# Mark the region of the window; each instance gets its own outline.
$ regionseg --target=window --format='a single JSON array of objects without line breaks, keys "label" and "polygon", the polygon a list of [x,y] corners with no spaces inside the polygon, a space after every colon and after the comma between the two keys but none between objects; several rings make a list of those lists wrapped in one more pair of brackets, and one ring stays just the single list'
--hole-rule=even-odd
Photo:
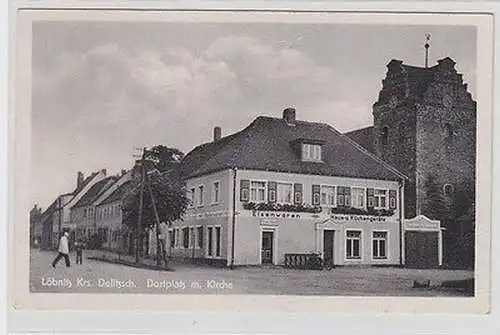
[{"label": "window", "polygon": [[387,232],[373,232],[373,239],[372,243],[373,251],[372,251],[374,260],[375,259],[386,259],[387,257]]},{"label": "window", "polygon": [[182,229],[183,235],[183,247],[185,248],[189,248],[189,227],[188,229],[187,227]]},{"label": "window", "polygon": [[382,129],[382,144],[385,145],[388,143],[388,138],[389,130],[387,126],[384,126]]},{"label": "window", "polygon": [[212,236],[213,229],[212,227],[208,227],[207,232],[207,252],[208,256],[212,256],[213,250],[213,234]]},{"label": "window", "polygon": [[321,145],[313,144],[303,144],[302,147],[302,159],[305,161],[321,161],[322,159],[322,150]]},{"label": "window", "polygon": [[374,208],[383,209],[387,207],[387,194],[386,190],[375,189],[374,192]]},{"label": "window", "polygon": [[180,230],[181,229],[177,228],[175,230],[175,246],[177,249],[180,245]]},{"label": "window", "polygon": [[360,249],[361,241],[361,232],[359,231],[347,231],[346,234],[347,234],[346,247],[346,258],[349,259],[360,259],[361,257]]},{"label": "window", "polygon": [[250,190],[250,201],[255,202],[265,202],[265,192],[266,194],[265,186],[266,186],[265,182],[256,182],[252,181],[251,183]]},{"label": "window", "polygon": [[220,257],[221,255],[221,229],[220,227],[216,227],[215,229],[216,237],[216,257]]},{"label": "window", "polygon": [[203,227],[198,227],[197,230],[197,247],[199,248],[203,248],[203,242],[204,238],[203,233]]},{"label": "window", "polygon": [[337,189],[337,206],[342,207],[347,207],[351,206],[351,192],[350,187],[338,186]]},{"label": "window", "polygon": [[198,188],[198,206],[203,206],[204,202],[204,186],[202,185],[201,184]]},{"label": "window", "polygon": [[217,181],[213,183],[213,187],[212,202],[213,203],[215,204],[219,202],[220,192],[220,183],[221,182]]},{"label": "window", "polygon": [[277,201],[278,203],[287,204],[291,204],[292,202],[292,184],[277,183]]},{"label": "window", "polygon": [[188,206],[191,207],[194,205],[195,197],[195,188],[191,188],[187,193],[188,202]]},{"label": "window", "polygon": [[333,186],[321,186],[321,196],[320,194],[321,205],[330,206],[334,206],[335,204],[335,187]]},{"label": "window", "polygon": [[171,230],[169,230],[168,233],[169,237],[170,245],[171,248],[175,246],[175,235],[173,231]]},{"label": "window", "polygon": [[190,228],[189,239],[189,247],[192,248],[195,246],[195,239],[194,228]]},{"label": "window", "polygon": [[445,195],[449,195],[453,193],[453,188],[451,184],[445,184],[443,187],[443,192]]},{"label": "window", "polygon": [[352,188],[352,207],[359,208],[364,208],[365,204],[365,198],[364,193],[365,193],[363,188]]}]

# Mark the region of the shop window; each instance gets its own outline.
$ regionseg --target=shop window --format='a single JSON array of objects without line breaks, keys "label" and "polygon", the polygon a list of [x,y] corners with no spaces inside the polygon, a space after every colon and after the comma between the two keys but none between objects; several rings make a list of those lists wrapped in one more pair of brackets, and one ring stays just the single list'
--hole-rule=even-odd
[{"label": "shop window", "polygon": [[372,249],[373,247],[372,254],[374,259],[386,259],[387,257],[387,232],[373,232]]},{"label": "shop window", "polygon": [[374,189],[374,208],[379,209],[385,209],[387,206],[387,191],[385,190],[376,189],[375,191]]},{"label": "shop window", "polygon": [[207,232],[207,252],[208,256],[212,256],[213,252],[213,236],[212,231],[213,233],[213,227],[208,227]]},{"label": "shop window", "polygon": [[278,203],[287,204],[291,204],[292,202],[292,184],[278,183],[277,186],[277,201]]},{"label": "shop window", "polygon": [[335,206],[335,187],[333,186],[321,186],[321,205],[324,206]]},{"label": "shop window", "polygon": [[215,227],[216,243],[216,257],[220,257],[221,255],[221,228],[219,227]]},{"label": "shop window", "polygon": [[361,243],[361,231],[347,231],[346,233],[347,237],[346,244],[346,258],[349,259],[360,259],[361,257],[361,249],[360,251]]},{"label": "shop window", "polygon": [[259,203],[261,202],[265,202],[266,184],[267,183],[263,182],[252,181],[250,187],[250,201]]}]

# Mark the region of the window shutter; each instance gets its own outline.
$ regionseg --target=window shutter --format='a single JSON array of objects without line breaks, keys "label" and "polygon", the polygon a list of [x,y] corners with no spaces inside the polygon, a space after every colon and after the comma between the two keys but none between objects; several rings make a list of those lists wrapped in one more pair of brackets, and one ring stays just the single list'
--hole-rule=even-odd
[{"label": "window shutter", "polygon": [[320,205],[320,185],[312,185],[312,203],[315,207],[316,206]]},{"label": "window shutter", "polygon": [[240,183],[240,201],[244,202],[248,202],[249,200],[249,195],[250,181],[248,180],[241,180]]},{"label": "window shutter", "polygon": [[397,194],[396,190],[389,190],[389,208],[392,209],[396,209],[397,205]]},{"label": "window shutter", "polygon": [[374,195],[374,189],[372,188],[368,188],[367,191],[367,208],[369,209],[373,209],[374,207],[374,200],[375,202]]},{"label": "window shutter", "polygon": [[344,203],[346,207],[350,207],[351,205],[351,188],[349,187],[344,187]]},{"label": "window shutter", "polygon": [[302,198],[303,200],[302,191],[302,184],[298,183],[295,183],[294,186],[294,204],[298,205],[302,204]]},{"label": "window shutter", "polygon": [[276,202],[277,188],[277,183],[273,181],[269,181],[268,184],[268,202],[270,203],[274,203]]}]

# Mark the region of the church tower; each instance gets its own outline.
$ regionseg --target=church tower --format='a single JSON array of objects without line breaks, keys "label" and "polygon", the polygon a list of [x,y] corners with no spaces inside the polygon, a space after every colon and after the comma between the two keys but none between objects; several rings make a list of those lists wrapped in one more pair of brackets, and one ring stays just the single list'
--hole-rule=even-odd
[{"label": "church tower", "polygon": [[428,43],[426,43],[426,67],[409,66],[398,60],[391,60],[387,66],[387,72],[378,99],[373,106],[374,127],[372,131],[373,145],[372,151],[378,156],[409,177],[405,190],[405,210],[407,218],[422,214],[434,219],[439,219],[447,230],[446,236],[460,247],[470,242],[463,240],[463,236],[474,232],[475,167],[476,149],[476,103],[472,98],[462,77],[455,69],[455,62],[448,57],[440,60],[433,67],[427,67]]}]

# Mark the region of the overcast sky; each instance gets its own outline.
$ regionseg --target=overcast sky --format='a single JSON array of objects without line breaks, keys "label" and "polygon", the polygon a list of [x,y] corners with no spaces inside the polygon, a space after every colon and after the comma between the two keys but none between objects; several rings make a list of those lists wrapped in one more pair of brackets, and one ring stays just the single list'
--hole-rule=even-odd
[{"label": "overcast sky", "polygon": [[159,144],[177,147],[187,154],[194,146],[211,140],[213,126],[221,126],[225,136],[243,128],[259,115],[280,116],[286,106],[297,107],[297,119],[326,122],[343,132],[372,124],[372,104],[376,101],[389,61],[394,58],[402,60],[407,64],[422,66],[424,62],[424,41],[426,32],[431,34],[430,65],[447,56],[455,60],[457,70],[463,74],[471,92],[475,97],[476,41],[475,27],[467,27],[282,24],[134,23],[39,22],[33,25],[32,175],[33,201],[45,208],[60,193],[73,191],[78,170],[86,174],[107,167],[109,175],[132,166],[134,148]]}]

